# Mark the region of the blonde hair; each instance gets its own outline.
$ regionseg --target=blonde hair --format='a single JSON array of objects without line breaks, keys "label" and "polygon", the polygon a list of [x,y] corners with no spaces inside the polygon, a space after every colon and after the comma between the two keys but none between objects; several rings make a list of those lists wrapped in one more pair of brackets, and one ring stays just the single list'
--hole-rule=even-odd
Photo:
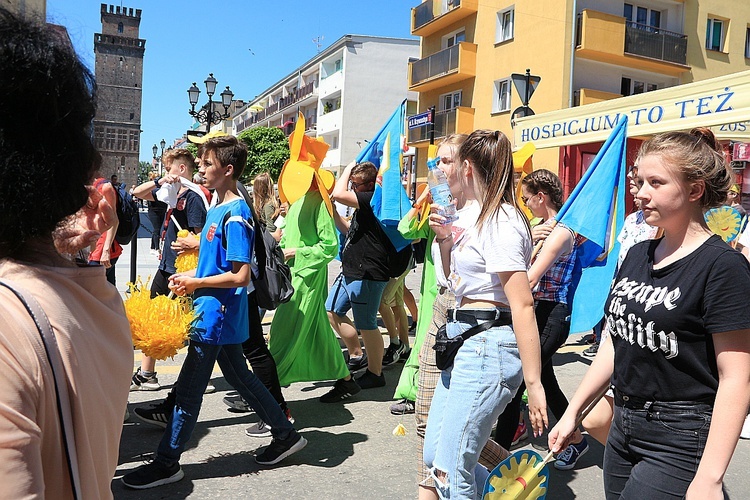
[{"label": "blonde hair", "polygon": [[702,127],[692,129],[689,133],[683,132],[669,132],[656,135],[642,144],[636,160],[636,164],[644,157],[648,155],[658,155],[685,178],[688,182],[702,180],[705,184],[705,189],[700,201],[702,208],[706,209],[722,205],[727,198],[727,194],[734,183],[733,175],[723,153],[723,149],[709,128]]},{"label": "blonde hair", "polygon": [[487,130],[475,130],[461,145],[457,154],[460,164],[467,160],[472,164],[475,180],[479,191],[481,208],[477,223],[479,230],[485,222],[494,217],[503,209],[501,205],[506,204],[513,206],[530,231],[527,219],[520,210],[516,200],[513,179],[514,174],[511,145],[508,139],[502,132]]},{"label": "blonde hair", "polygon": [[253,207],[258,217],[263,217],[263,207],[270,202],[274,207],[275,211],[278,211],[278,203],[274,191],[274,185],[269,173],[265,172],[257,175],[253,181]]}]

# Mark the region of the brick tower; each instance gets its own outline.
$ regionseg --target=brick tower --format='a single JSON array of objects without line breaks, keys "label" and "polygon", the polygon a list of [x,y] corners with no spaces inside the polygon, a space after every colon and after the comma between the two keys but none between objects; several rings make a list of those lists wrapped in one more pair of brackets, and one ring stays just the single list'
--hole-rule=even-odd
[{"label": "brick tower", "polygon": [[101,174],[107,178],[116,173],[120,182],[125,182],[127,187],[137,183],[137,169],[139,160],[142,90],[143,59],[145,50],[145,40],[139,38],[139,28],[142,10],[111,5],[101,4],[102,32],[95,34],[95,73],[98,91],[98,108],[94,123],[96,143],[102,156]]}]

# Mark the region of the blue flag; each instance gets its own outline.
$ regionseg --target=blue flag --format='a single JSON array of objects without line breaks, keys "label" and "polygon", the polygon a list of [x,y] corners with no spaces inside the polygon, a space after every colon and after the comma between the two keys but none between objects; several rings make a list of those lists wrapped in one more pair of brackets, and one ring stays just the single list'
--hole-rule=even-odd
[{"label": "blue flag", "polygon": [[362,150],[356,159],[357,163],[368,161],[372,162],[378,169],[377,181],[371,203],[375,215],[395,248],[398,252],[412,242],[402,237],[397,229],[398,223],[411,208],[411,203],[401,182],[401,176],[403,165],[403,146],[405,135],[405,122],[406,100],[404,100],[366,148]]},{"label": "blue flag", "polygon": [[624,223],[624,205],[627,188],[626,175],[626,140],[627,116],[620,114],[617,124],[609,137],[557,215],[556,220],[587,239],[580,246],[576,255],[577,265],[581,272],[580,279],[574,294],[571,310],[571,332],[581,332],[589,330],[601,320],[604,314],[604,306],[617,266],[620,245],[616,238]]}]

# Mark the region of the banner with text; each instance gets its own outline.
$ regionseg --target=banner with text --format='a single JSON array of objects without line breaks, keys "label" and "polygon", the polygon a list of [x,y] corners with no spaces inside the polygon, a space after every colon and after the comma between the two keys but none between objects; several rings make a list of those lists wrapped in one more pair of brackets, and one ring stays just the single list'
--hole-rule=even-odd
[{"label": "banner with text", "polygon": [[[683,85],[582,106],[564,109],[518,119],[514,129],[514,142],[515,150],[527,142],[533,142],[537,149],[603,141],[608,137],[621,115],[627,116],[629,121],[627,133],[629,137],[645,136],[668,131],[685,130],[700,126],[720,128],[732,124],[735,132],[746,127],[750,116],[750,71],[742,72]],[[719,138],[736,138],[719,130]]]}]

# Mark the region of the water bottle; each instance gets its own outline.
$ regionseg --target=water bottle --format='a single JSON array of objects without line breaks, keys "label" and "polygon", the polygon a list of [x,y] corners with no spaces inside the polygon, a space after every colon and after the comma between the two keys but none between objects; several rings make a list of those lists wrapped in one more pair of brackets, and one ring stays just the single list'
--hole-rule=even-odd
[{"label": "water bottle", "polygon": [[427,160],[428,172],[428,182],[433,203],[439,207],[438,213],[446,218],[446,223],[456,221],[458,217],[455,204],[452,202],[453,198],[444,172],[438,168],[438,158],[431,158]]}]

